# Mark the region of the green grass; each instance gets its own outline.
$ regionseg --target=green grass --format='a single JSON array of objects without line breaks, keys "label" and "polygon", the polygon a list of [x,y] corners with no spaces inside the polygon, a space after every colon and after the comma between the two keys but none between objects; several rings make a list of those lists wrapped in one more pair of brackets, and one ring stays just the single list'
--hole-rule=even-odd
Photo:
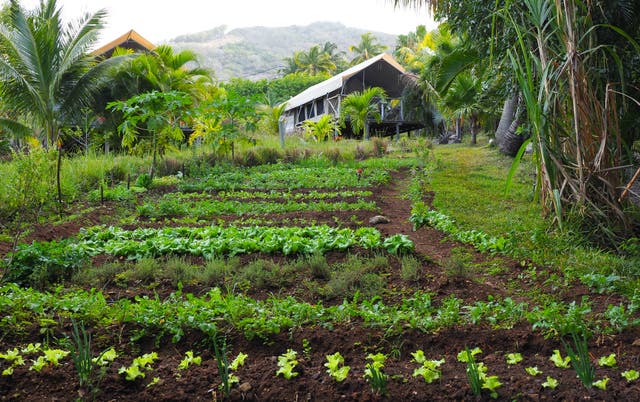
[{"label": "green grass", "polygon": [[495,236],[505,235],[513,231],[528,231],[546,226],[540,206],[533,202],[533,170],[526,161],[521,166],[512,185],[509,195],[505,196],[506,177],[511,163],[510,158],[500,156],[495,149],[484,147],[471,147],[463,145],[436,146],[434,150],[437,166],[433,173],[430,187],[435,193],[433,205],[436,209],[454,218],[459,225],[466,229],[476,229]]},{"label": "green grass", "polygon": [[456,225],[467,230],[475,229],[495,236],[508,236],[513,240],[508,251],[510,255],[523,260],[532,261],[536,266],[560,269],[567,278],[580,280],[583,275],[596,272],[606,275],[614,274],[623,277],[616,285],[616,290],[631,297],[640,283],[640,262],[636,259],[620,256],[610,251],[600,250],[588,244],[585,239],[568,229],[561,233],[550,220],[544,217],[541,206],[534,201],[533,184],[534,177],[530,156],[526,156],[515,176],[509,193],[505,195],[506,179],[512,160],[499,154],[496,149],[487,147],[472,147],[461,144],[434,147],[435,167],[431,173],[427,188],[435,193],[433,208],[455,219]]}]

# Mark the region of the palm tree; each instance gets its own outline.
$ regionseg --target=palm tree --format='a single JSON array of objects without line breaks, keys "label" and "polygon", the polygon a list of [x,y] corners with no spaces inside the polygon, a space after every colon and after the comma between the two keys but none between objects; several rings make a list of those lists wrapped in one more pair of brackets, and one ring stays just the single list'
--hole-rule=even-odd
[{"label": "palm tree", "polygon": [[306,73],[313,76],[325,73],[332,74],[336,69],[336,65],[331,58],[331,54],[324,51],[319,45],[316,45],[311,47],[308,51],[297,51],[294,55],[294,60],[298,68],[296,71]]},{"label": "palm tree", "polygon": [[350,46],[349,51],[355,53],[355,55],[351,62],[351,65],[356,65],[377,55],[383,52],[387,49],[387,46],[378,43],[377,39],[372,33],[368,32],[361,35],[361,39],[359,44]]},{"label": "palm tree", "polygon": [[456,135],[459,141],[461,138],[461,127],[463,119],[468,117],[469,119],[471,134],[471,144],[476,144],[479,115],[482,109],[480,104],[481,88],[482,83],[481,79],[475,76],[471,72],[467,71],[458,75],[448,89],[443,99],[443,105],[449,112],[455,121],[456,127]]},{"label": "palm tree", "polygon": [[372,101],[376,98],[382,101],[386,98],[386,92],[381,87],[372,87],[361,92],[356,91],[346,96],[341,102],[340,119],[340,126],[346,127],[346,121],[349,120],[353,133],[357,135],[364,130],[364,138],[369,140],[369,121],[372,119],[377,122],[381,122],[381,117],[378,103]]},{"label": "palm tree", "polygon": [[90,106],[106,75],[107,70],[122,59],[114,58],[98,64],[88,55],[88,51],[96,41],[98,32],[102,27],[106,12],[102,10],[89,14],[70,24],[63,22],[56,0],[42,1],[38,9],[28,12],[21,7],[17,0],[11,0],[8,20],[1,25],[0,34],[0,74],[2,81],[0,92],[5,107],[10,111],[20,115],[33,131],[43,130],[47,147],[55,146],[59,147],[56,177],[57,183],[58,201],[62,200],[60,181],[61,146],[60,137],[62,126],[73,121],[81,111]]},{"label": "palm tree", "polygon": [[306,120],[303,124],[303,128],[306,136],[313,139],[316,142],[327,140],[331,136],[338,131],[338,124],[335,120],[334,116],[330,114],[325,114],[316,121],[310,120]]}]

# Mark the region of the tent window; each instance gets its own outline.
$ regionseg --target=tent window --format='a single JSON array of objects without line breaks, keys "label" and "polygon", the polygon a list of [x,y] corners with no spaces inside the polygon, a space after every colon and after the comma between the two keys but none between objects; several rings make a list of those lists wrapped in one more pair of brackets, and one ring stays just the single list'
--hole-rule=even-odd
[{"label": "tent window", "polygon": [[307,118],[311,118],[315,116],[313,105],[313,103],[308,103],[310,104],[305,105],[306,113]]},{"label": "tent window", "polygon": [[325,101],[321,100],[317,102],[316,107],[317,115],[321,115],[325,113],[324,108],[324,102]]}]

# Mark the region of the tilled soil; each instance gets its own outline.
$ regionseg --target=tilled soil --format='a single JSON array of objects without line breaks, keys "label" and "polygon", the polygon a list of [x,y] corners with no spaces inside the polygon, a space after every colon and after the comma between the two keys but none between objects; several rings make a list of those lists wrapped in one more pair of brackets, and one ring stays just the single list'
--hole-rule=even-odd
[{"label": "tilled soil", "polygon": [[[640,400],[640,380],[628,383],[619,373],[632,369],[640,370],[640,332],[637,328],[615,335],[599,336],[590,340],[589,351],[594,362],[600,357],[616,353],[616,368],[596,367],[596,379],[609,378],[606,391],[583,387],[572,369],[557,368],[549,359],[555,348],[565,352],[559,340],[545,338],[528,323],[520,323],[509,329],[494,329],[485,324],[465,327],[454,326],[434,333],[427,333],[408,329],[399,333],[387,333],[384,328],[371,328],[355,320],[329,328],[320,326],[306,327],[275,335],[267,342],[257,339],[249,341],[240,334],[230,333],[227,337],[231,359],[240,352],[248,354],[247,363],[236,372],[240,382],[233,389],[228,400],[271,401],[378,401],[480,400],[491,399],[486,389],[481,396],[473,396],[465,372],[465,365],[457,361],[456,355],[466,348],[480,347],[484,352],[475,357],[489,368],[487,374],[499,376],[498,400],[605,400],[628,401]],[[176,345],[167,340],[143,339],[135,343],[128,341],[135,328],[92,328],[96,350],[114,345],[121,354],[102,377],[96,395],[80,388],[73,364],[68,357],[56,368],[47,368],[39,373],[28,370],[29,364],[16,368],[13,376],[0,376],[0,400],[31,401],[65,401],[79,399],[106,401],[172,401],[225,400],[219,388],[221,380],[211,346],[202,334],[188,334]],[[415,255],[423,261],[423,275],[415,282],[403,281],[399,274],[400,261],[393,257],[383,273],[392,292],[382,296],[385,303],[397,303],[417,290],[431,291],[433,304],[454,295],[467,305],[493,298],[511,297],[517,301],[525,300],[527,288],[549,292],[566,302],[579,301],[583,295],[589,295],[593,312],[603,312],[609,304],[617,305],[623,300],[616,296],[594,294],[578,283],[554,289],[546,280],[550,273],[533,278],[522,275],[524,270],[520,262],[479,254],[468,248],[478,267],[501,265],[499,272],[490,273],[481,267],[461,277],[447,272],[447,262],[454,247],[466,247],[450,240],[442,233],[430,228],[414,231],[408,220],[412,205],[400,195],[407,172],[393,173],[392,184],[375,189],[373,198],[390,222],[377,226],[384,236],[400,233],[408,235],[415,244]],[[116,205],[107,204],[61,225],[44,225],[35,229],[26,241],[59,239],[73,235],[82,227],[98,223],[109,223]],[[340,212],[275,214],[261,217],[275,222],[297,220],[355,227],[368,224],[368,219],[377,212]],[[389,356],[383,371],[389,376],[386,392],[375,393],[363,377],[367,354],[381,352]],[[134,382],[127,381],[116,372],[134,357],[150,351],[158,352],[159,358],[145,378]],[[411,353],[422,349],[428,359],[444,359],[441,378],[430,384],[411,374],[419,366],[412,360]],[[297,350],[299,359],[298,376],[288,380],[276,375],[277,357],[289,349]],[[326,355],[341,352],[350,370],[347,380],[339,383],[330,378],[324,366]],[[166,296],[174,289],[168,284],[150,290],[144,287],[104,289],[112,298],[129,297],[138,294]],[[7,336],[0,340],[0,352],[14,346],[44,340],[35,324],[30,336]],[[277,290],[277,295],[288,295],[313,303],[320,301],[299,285]],[[182,370],[176,369],[187,350],[203,357],[202,365]],[[505,353],[520,352],[524,361],[515,365],[506,364]],[[286,256],[242,256],[243,263],[259,257],[285,262]],[[248,296],[263,299],[273,293],[267,290],[248,291]],[[208,289],[187,285],[183,290],[197,295],[206,293]],[[555,389],[543,387],[548,376],[558,379],[560,385]],[[141,221],[128,226],[167,226],[166,222],[158,223]],[[328,253],[328,262],[336,262],[346,258],[340,253]],[[523,369],[536,366],[543,373],[537,376],[529,376]],[[0,244],[2,255],[8,251],[8,244]],[[69,326],[56,335],[69,334]],[[160,378],[156,384],[148,386],[154,377]],[[238,217],[220,217],[232,221]]]}]

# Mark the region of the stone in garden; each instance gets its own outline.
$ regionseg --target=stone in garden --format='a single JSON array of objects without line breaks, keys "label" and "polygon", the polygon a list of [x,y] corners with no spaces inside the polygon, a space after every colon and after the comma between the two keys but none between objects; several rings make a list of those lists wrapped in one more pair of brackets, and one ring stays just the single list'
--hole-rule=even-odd
[{"label": "stone in garden", "polygon": [[251,384],[248,382],[243,382],[238,388],[238,389],[241,393],[245,393],[249,392],[252,388]]},{"label": "stone in garden", "polygon": [[379,224],[385,224],[390,222],[390,220],[386,217],[381,215],[378,215],[374,216],[369,219],[369,223],[372,224],[376,225]]}]

